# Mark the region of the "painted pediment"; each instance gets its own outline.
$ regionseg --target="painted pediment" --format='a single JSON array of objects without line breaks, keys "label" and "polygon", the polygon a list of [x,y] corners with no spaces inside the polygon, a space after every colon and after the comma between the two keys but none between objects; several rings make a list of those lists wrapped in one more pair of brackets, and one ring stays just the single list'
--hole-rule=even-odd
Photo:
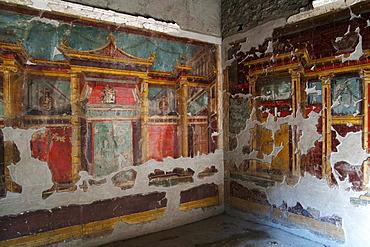
[{"label": "painted pediment", "polygon": [[107,37],[107,44],[102,47],[93,50],[83,51],[76,50],[72,48],[67,46],[68,40],[62,41],[59,49],[65,57],[73,65],[75,61],[79,61],[80,66],[82,61],[86,61],[88,65],[88,61],[99,61],[100,64],[109,63],[131,64],[133,66],[143,66],[148,68],[154,63],[155,59],[155,54],[154,52],[150,54],[150,57],[146,58],[139,58],[131,55],[127,53],[121,49],[116,45],[116,39],[112,33]]}]

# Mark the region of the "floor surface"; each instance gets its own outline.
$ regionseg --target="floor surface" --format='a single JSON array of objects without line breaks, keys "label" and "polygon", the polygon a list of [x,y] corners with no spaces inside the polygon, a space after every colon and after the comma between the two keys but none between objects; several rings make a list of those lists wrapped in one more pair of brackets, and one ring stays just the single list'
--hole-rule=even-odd
[{"label": "floor surface", "polygon": [[324,245],[305,239],[279,229],[250,222],[224,215],[220,215],[215,217],[172,229],[151,234],[123,241],[119,241],[104,245],[106,247],[145,247],[149,246],[156,247],[232,247],[236,246],[251,247],[291,246],[296,247],[323,247]]}]

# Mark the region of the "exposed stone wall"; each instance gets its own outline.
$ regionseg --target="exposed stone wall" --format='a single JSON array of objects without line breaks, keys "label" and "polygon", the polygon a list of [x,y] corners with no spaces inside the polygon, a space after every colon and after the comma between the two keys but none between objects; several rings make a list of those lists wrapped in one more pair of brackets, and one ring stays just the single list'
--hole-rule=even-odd
[{"label": "exposed stone wall", "polygon": [[277,1],[271,0],[262,1],[258,0],[247,1],[239,0],[221,0],[221,32],[223,37],[227,37],[231,35],[239,33],[265,23],[269,21],[281,18],[287,18],[292,15],[311,8],[311,4],[312,0],[301,0],[297,1],[281,0]]},{"label": "exposed stone wall", "polygon": [[95,0],[69,0],[73,2],[116,11],[129,14],[154,18],[158,20],[162,20],[171,22],[175,22],[183,29],[211,35],[220,36],[220,0],[178,0],[174,1],[158,0],[138,0],[134,1],[128,0],[113,0],[109,1]]}]

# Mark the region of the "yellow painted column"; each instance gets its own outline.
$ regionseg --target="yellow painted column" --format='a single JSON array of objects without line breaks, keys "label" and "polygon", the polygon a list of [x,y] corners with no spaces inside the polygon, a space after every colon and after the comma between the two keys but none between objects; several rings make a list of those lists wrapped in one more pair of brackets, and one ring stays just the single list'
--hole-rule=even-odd
[{"label": "yellow painted column", "polygon": [[142,157],[142,161],[143,163],[149,160],[149,108],[149,98],[148,100],[149,94],[149,87],[147,78],[144,78],[141,87],[142,85],[141,104],[141,139]]},{"label": "yellow painted column", "polygon": [[14,124],[15,113],[14,112],[14,98],[13,91],[14,87],[13,76],[14,73],[18,72],[18,68],[14,65],[10,65],[0,66],[0,72],[2,72],[4,76],[3,87],[3,98],[4,118],[4,122],[5,126],[13,126]]},{"label": "yellow painted column", "polygon": [[254,108],[256,110],[256,114],[255,117],[258,118],[260,117],[258,113],[257,115],[257,111],[259,106],[259,100],[258,100],[254,97],[257,97],[256,84],[258,77],[259,76],[256,75],[252,76],[247,76],[248,85],[249,93],[252,96],[250,100],[250,107],[248,110],[250,115],[253,111]]},{"label": "yellow painted column", "polygon": [[370,128],[368,126],[369,122],[369,118],[368,114],[369,110],[368,103],[369,105],[369,99],[368,101],[369,94],[368,89],[369,91],[370,75],[370,70],[363,70],[362,72],[363,78],[362,76],[363,91],[363,95],[362,99],[363,99],[362,103],[363,119],[363,149],[369,152],[368,137],[369,133],[368,129]]},{"label": "yellow painted column", "polygon": [[[304,111],[302,108],[301,75],[301,71],[298,69],[289,69],[289,72],[291,76],[292,90],[292,113],[293,117],[297,117],[297,114],[299,110],[302,114]],[[292,132],[291,130],[292,136],[292,169],[291,173],[295,176],[300,176],[301,171],[300,170],[300,154],[298,151],[299,134],[297,131],[297,126],[295,125],[290,127],[292,128]]]},{"label": "yellow painted column", "polygon": [[70,85],[71,93],[71,106],[72,114],[71,118],[72,134],[71,140],[72,146],[72,154],[71,152],[72,160],[72,178],[73,182],[77,182],[79,179],[79,172],[81,169],[81,120],[80,97],[80,86],[79,73],[71,73],[71,81]]},{"label": "yellow painted column", "polygon": [[322,152],[322,174],[323,178],[331,173],[330,155],[332,150],[331,149],[331,127],[332,123],[331,110],[331,104],[332,106],[331,99],[331,75],[326,75],[319,78],[322,82],[322,133],[323,137]]},{"label": "yellow painted column", "polygon": [[[367,152],[369,152],[369,145],[368,141],[369,135],[369,125],[368,127],[369,121],[369,108],[368,103],[369,105],[369,99],[368,101],[369,94],[368,89],[369,91],[370,75],[370,70],[362,70],[362,75],[363,75],[362,79],[363,89],[363,99],[362,103],[363,111],[363,126],[362,124],[363,130],[363,149]],[[363,182],[366,184],[370,183],[369,182],[369,160],[365,160],[363,163],[362,167],[363,175]]]},{"label": "yellow painted column", "polygon": [[297,112],[299,109],[302,113],[303,111],[303,109],[301,107],[302,102],[302,98],[301,75],[301,71],[298,69],[289,69],[289,73],[291,74],[292,88],[292,103],[293,117],[295,117],[297,116]]},{"label": "yellow painted column", "polygon": [[180,76],[177,87],[178,99],[179,105],[178,103],[179,108],[178,110],[180,115],[179,126],[178,132],[180,141],[179,154],[184,157],[188,157],[188,120],[187,108],[188,92],[188,81],[186,76]]},{"label": "yellow painted column", "polygon": [[[256,82],[259,76],[255,75],[250,77],[248,75],[247,78],[249,86],[249,92],[252,96],[250,100],[249,114],[252,114],[254,109],[256,111],[255,112],[254,116],[250,115],[250,117],[254,119],[260,121],[261,115],[261,111],[258,109],[260,104],[260,100],[255,98],[258,96],[256,88]],[[259,144],[258,141],[257,136],[260,136],[259,130],[259,126],[255,125],[254,129],[249,129],[250,133],[250,141],[252,149],[253,150],[257,150]],[[249,163],[249,169],[252,173],[257,171],[257,160],[250,160]]]},{"label": "yellow painted column", "polygon": [[[224,151],[229,151],[230,147],[229,140],[229,110],[230,112],[229,105],[229,101],[230,97],[228,93],[229,91],[229,83],[228,79],[229,69],[225,69],[223,72],[223,79],[224,77],[223,83],[223,87],[221,88],[220,95],[222,94],[222,96],[224,100],[220,100],[220,106],[222,103],[222,106],[223,112],[219,112],[219,110],[217,110],[217,114],[218,114],[220,120],[222,120],[222,124],[223,128],[222,129],[223,135],[222,140],[223,138],[223,145],[218,146],[218,148],[222,148],[223,146]],[[225,166],[225,170],[226,172],[226,168]]]}]

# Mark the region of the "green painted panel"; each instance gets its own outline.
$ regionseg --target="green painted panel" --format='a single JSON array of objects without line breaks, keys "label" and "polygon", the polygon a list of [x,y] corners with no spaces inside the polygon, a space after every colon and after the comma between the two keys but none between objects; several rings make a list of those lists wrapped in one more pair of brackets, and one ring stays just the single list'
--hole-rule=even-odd
[{"label": "green painted panel", "polygon": [[94,125],[94,175],[98,177],[109,175],[111,173],[117,171],[122,167],[132,165],[132,133],[131,122],[95,122]]}]

